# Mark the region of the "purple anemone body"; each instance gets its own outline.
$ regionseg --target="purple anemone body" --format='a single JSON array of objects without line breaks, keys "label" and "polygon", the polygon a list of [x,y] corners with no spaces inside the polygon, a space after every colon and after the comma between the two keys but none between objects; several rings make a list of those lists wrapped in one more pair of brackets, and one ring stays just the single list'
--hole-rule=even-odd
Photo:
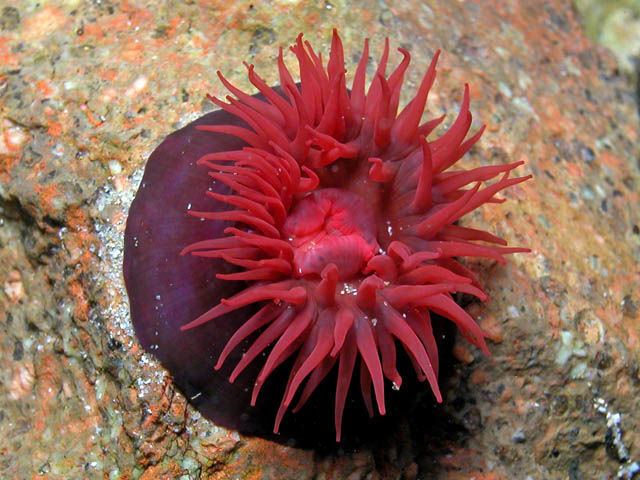
[{"label": "purple anemone body", "polygon": [[196,125],[213,123],[240,124],[238,120],[223,111],[217,111],[208,114],[170,135],[160,144],[149,158],[139,190],[130,208],[125,237],[124,277],[129,295],[131,314],[137,336],[144,348],[158,358],[173,376],[176,383],[195,405],[202,405],[205,411],[220,424],[240,430],[252,431],[250,416],[255,413],[248,405],[248,395],[242,382],[232,384],[221,374],[214,372],[215,353],[223,348],[228,338],[238,327],[247,313],[242,311],[227,317],[226,321],[208,325],[199,331],[180,332],[181,325],[200,314],[203,308],[235,293],[241,286],[232,282],[217,280],[216,274],[231,268],[224,262],[205,262],[195,257],[178,255],[183,247],[201,238],[203,232],[212,237],[220,237],[225,226],[224,222],[200,222],[187,214],[188,210],[201,208],[212,203],[202,193],[212,186],[210,180],[195,164],[200,157],[212,151],[242,148],[243,142],[231,136],[198,131]]}]

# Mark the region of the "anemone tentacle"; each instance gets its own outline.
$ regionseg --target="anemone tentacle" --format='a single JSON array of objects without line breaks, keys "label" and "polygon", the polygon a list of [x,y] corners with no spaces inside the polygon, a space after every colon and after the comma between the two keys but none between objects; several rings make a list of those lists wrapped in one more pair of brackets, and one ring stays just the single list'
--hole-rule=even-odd
[{"label": "anemone tentacle", "polygon": [[199,129],[237,136],[249,145],[244,149],[205,155],[197,163],[208,168],[211,178],[228,186],[230,193],[209,195],[229,206],[228,210],[188,213],[196,217],[231,223],[223,238],[207,239],[185,247],[182,253],[221,259],[238,267],[238,273],[218,274],[218,279],[248,281],[248,288],[216,305],[182,328],[194,328],[247,305],[256,304],[261,308],[230,338],[215,367],[221,368],[230,352],[251,335],[260,332],[231,374],[232,382],[254,358],[272,346],[254,386],[252,405],[270,374],[290,357],[295,357],[275,423],[275,432],[297,395],[297,411],[336,364],[338,370],[335,403],[336,440],[340,440],[345,401],[358,361],[361,392],[369,413],[373,415],[372,388],[380,415],[385,413],[384,378],[399,389],[403,381],[396,367],[397,345],[406,351],[420,380],[427,380],[437,400],[442,401],[438,385],[438,353],[431,326],[430,311],[452,320],[470,342],[488,354],[482,329],[454,300],[454,293],[466,293],[484,301],[487,297],[471,271],[454,260],[458,257],[481,257],[503,262],[506,254],[529,251],[525,248],[507,247],[504,240],[487,232],[457,225],[459,219],[485,203],[498,203],[497,193],[531,177],[509,177],[523,162],[475,168],[451,170],[481,137],[484,127],[468,137],[472,121],[469,86],[465,85],[459,115],[444,134],[432,141],[427,138],[444,117],[420,123],[435,76],[439,50],[434,56],[412,100],[398,112],[400,92],[411,55],[401,48],[402,61],[390,75],[386,75],[390,47],[387,40],[376,74],[365,93],[365,71],[369,48],[366,41],[350,90],[346,85],[343,48],[338,34],[334,31],[328,65],[299,35],[291,50],[298,60],[300,83],[295,83],[279,52],[280,89],[272,88],[247,64],[249,80],[262,95],[261,99],[241,91],[219,73],[220,80],[235,97],[211,98],[216,105],[246,122],[248,128],[206,125]]}]

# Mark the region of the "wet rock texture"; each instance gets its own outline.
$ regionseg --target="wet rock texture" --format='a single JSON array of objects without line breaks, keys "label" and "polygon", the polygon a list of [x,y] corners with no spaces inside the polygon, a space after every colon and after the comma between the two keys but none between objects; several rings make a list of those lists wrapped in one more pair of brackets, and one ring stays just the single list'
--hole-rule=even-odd
[{"label": "wet rock texture", "polygon": [[[638,116],[632,90],[619,75],[612,55],[589,42],[565,2],[336,1],[326,2],[149,2],[135,0],[127,2],[22,2],[0,8],[0,426],[0,477],[10,479],[124,478],[297,479],[512,479],[601,479],[633,476],[634,460],[640,459],[640,246]],[[466,160],[467,165],[524,159],[535,179],[508,192],[509,203],[475,212],[466,223],[493,229],[513,243],[532,246],[533,254],[515,256],[507,266],[477,265],[493,299],[488,304],[469,306],[491,337],[493,356],[486,359],[460,339],[454,351],[457,362],[444,390],[446,400],[437,414],[415,411],[392,436],[382,430],[372,446],[323,454],[242,436],[216,427],[192,409],[154,358],[141,350],[131,329],[120,270],[123,224],[146,157],[165,135],[212,107],[202,100],[206,92],[223,93],[214,71],[220,68],[232,81],[247,87],[241,60],[249,60],[271,82],[277,77],[273,62],[277,46],[289,44],[301,30],[317,45],[327,45],[332,26],[340,29],[347,51],[356,56],[366,35],[378,49],[385,35],[412,52],[415,60],[408,87],[413,88],[436,47],[445,50],[430,107],[432,115],[455,110],[464,81],[471,82],[475,117],[489,124],[488,132]]]}]

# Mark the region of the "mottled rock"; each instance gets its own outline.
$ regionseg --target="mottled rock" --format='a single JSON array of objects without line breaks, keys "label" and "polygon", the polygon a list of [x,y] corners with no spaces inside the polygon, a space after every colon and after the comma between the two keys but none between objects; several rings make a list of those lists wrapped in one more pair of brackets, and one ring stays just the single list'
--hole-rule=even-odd
[{"label": "mottled rock", "polygon": [[[640,327],[640,234],[637,108],[632,90],[619,75],[612,55],[588,41],[573,13],[559,0],[544,2],[359,1],[303,2],[134,2],[26,2],[0,10],[0,329],[0,478],[278,478],[282,479],[437,478],[610,478],[633,471],[640,443]],[[436,47],[444,50],[429,114],[455,111],[464,81],[471,83],[474,119],[488,123],[488,132],[466,160],[466,165],[524,159],[535,180],[506,192],[509,202],[476,212],[465,221],[532,248],[533,254],[515,256],[508,265],[476,264],[493,300],[469,307],[490,335],[493,356],[486,359],[460,339],[456,349],[459,362],[443,388],[446,399],[436,416],[417,407],[391,438],[383,432],[371,447],[325,454],[238,435],[213,425],[191,407],[153,357],[142,351],[132,331],[121,275],[122,235],[127,212],[147,156],[165,135],[211,108],[203,95],[224,92],[214,75],[218,68],[242,88],[248,86],[241,60],[249,60],[270,83],[277,79],[273,61],[277,45],[288,45],[301,30],[317,45],[327,45],[334,25],[342,33],[350,69],[366,35],[378,50],[385,35],[412,52],[415,63],[408,76],[408,90],[414,87]]]}]

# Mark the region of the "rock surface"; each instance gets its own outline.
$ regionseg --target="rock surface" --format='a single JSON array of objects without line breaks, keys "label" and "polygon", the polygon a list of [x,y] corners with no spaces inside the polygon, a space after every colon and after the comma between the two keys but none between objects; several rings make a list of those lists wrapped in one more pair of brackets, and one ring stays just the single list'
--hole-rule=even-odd
[{"label": "rock surface", "polygon": [[[119,478],[308,479],[512,479],[616,478],[631,478],[640,453],[640,175],[637,106],[630,87],[619,77],[612,55],[589,42],[565,2],[337,1],[323,2],[169,2],[26,2],[0,8],[0,370],[0,478],[15,479]],[[464,162],[525,160],[535,179],[506,193],[508,203],[474,213],[467,223],[492,229],[512,243],[531,246],[533,254],[515,256],[506,267],[480,264],[492,301],[469,307],[490,335],[493,357],[485,358],[459,339],[453,375],[442,388],[446,399],[436,419],[417,412],[392,439],[382,431],[372,447],[323,454],[244,437],[214,426],[192,409],[154,359],[142,351],[133,333],[121,276],[122,235],[128,206],[135,192],[146,157],[165,135],[211,108],[203,95],[224,92],[214,75],[218,68],[242,88],[247,86],[241,61],[248,60],[271,82],[277,77],[273,62],[278,45],[289,45],[300,30],[316,45],[327,45],[333,26],[341,31],[351,68],[366,36],[378,50],[385,34],[415,57],[406,87],[413,88],[436,47],[444,50],[429,113],[454,112],[464,81],[472,85],[474,117],[489,124],[487,134]]]}]

